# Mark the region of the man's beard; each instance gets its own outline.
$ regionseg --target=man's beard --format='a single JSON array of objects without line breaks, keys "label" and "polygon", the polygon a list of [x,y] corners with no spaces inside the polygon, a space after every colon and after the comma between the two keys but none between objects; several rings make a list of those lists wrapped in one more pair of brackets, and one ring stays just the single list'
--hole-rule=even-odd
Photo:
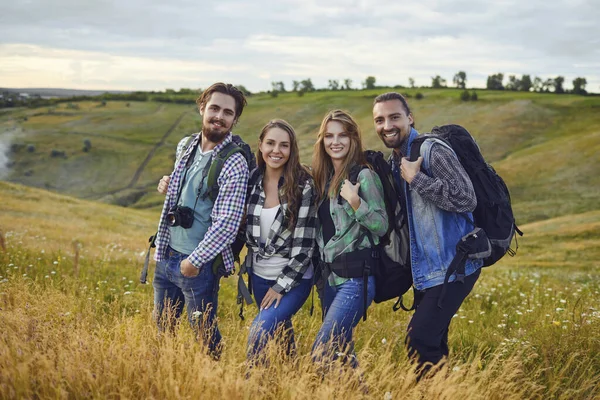
[{"label": "man's beard", "polygon": [[[404,137],[399,129],[394,129],[392,130],[387,132],[382,130],[378,133],[385,146],[388,148],[395,149],[400,148],[404,140]],[[392,133],[392,132],[396,132],[398,134],[394,137],[389,139],[385,137],[385,134]]]},{"label": "man's beard", "polygon": [[[226,137],[230,130],[230,129],[224,127],[220,129],[212,129],[204,125],[202,130],[204,137],[211,142],[215,143],[219,143]],[[222,122],[216,119],[211,119],[208,123],[209,125],[215,122]]]}]

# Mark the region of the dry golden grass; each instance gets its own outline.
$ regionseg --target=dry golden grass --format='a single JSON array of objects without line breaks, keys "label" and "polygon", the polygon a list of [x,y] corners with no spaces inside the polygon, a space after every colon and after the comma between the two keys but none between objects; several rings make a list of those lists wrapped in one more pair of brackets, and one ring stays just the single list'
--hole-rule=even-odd
[{"label": "dry golden grass", "polygon": [[[6,250],[0,252],[0,398],[212,398],[325,399],[335,398],[418,399],[425,398],[464,399],[584,399],[600,397],[600,283],[597,250],[599,212],[591,212],[523,226],[527,234],[517,258],[502,260],[501,265],[484,270],[482,278],[453,321],[450,336],[451,359],[432,379],[416,383],[402,345],[410,314],[392,312],[390,303],[370,307],[367,321],[359,324],[355,334],[360,368],[355,372],[338,367],[324,376],[310,360],[310,349],[320,323],[318,301],[315,315],[309,316],[309,303],[294,317],[299,355],[291,360],[284,357],[275,346],[269,347],[269,366],[255,367],[247,377],[245,349],[249,325],[256,311],[251,307],[246,310],[246,321],[239,321],[235,297],[235,279],[224,279],[221,284],[218,322],[226,344],[220,362],[207,357],[184,320],[173,335],[158,336],[152,317],[152,287],[136,283],[147,236],[154,231],[157,212],[151,213],[88,202],[14,184],[0,183],[0,229],[4,234]],[[75,244],[83,246],[79,259],[75,262]],[[580,257],[564,256],[570,248]]]}]

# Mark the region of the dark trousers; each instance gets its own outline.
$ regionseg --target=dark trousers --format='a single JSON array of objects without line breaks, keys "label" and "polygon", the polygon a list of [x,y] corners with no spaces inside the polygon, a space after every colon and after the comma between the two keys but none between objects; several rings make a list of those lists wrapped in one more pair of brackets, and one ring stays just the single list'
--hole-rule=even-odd
[{"label": "dark trousers", "polygon": [[448,331],[453,315],[457,312],[464,300],[473,288],[480,275],[481,269],[466,277],[464,283],[458,282],[449,282],[441,304],[442,308],[438,307],[438,301],[443,289],[443,284],[421,291],[415,292],[416,310],[408,326],[406,341],[409,356],[416,361],[420,377],[424,375],[431,367],[441,361],[443,357],[447,357],[449,352],[448,345]]}]

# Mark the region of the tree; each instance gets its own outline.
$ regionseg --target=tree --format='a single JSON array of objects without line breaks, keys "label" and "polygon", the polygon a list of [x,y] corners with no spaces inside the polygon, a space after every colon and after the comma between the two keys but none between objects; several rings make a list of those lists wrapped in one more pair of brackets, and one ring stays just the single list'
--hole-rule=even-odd
[{"label": "tree", "polygon": [[239,85],[234,85],[246,96],[251,96],[252,94],[244,85],[238,84]]},{"label": "tree", "polygon": [[578,77],[572,81],[573,83],[573,93],[584,95],[587,94],[585,87],[587,85],[587,81],[586,78]]},{"label": "tree", "polygon": [[300,83],[301,91],[308,92],[314,91],[315,89],[312,82],[310,78],[308,78],[306,79],[301,81]]},{"label": "tree", "polygon": [[284,84],[282,81],[277,82],[273,81],[275,82],[271,82],[272,90],[273,92],[277,92],[277,93],[281,92],[282,93],[286,92]]},{"label": "tree", "polygon": [[533,89],[535,92],[539,92],[542,91],[543,86],[543,82],[542,79],[536,76],[534,79],[533,84]]},{"label": "tree", "polygon": [[554,83],[554,80],[550,78],[547,78],[542,84],[542,91],[545,92],[549,92],[551,87],[553,87]]},{"label": "tree", "polygon": [[409,85],[411,88],[415,88],[415,82],[414,78],[410,77],[408,78],[409,84]]},{"label": "tree", "polygon": [[520,84],[520,80],[517,79],[515,75],[509,75],[508,78],[508,82],[505,87],[506,90],[517,91],[519,88]]},{"label": "tree", "polygon": [[344,80],[344,84],[345,90],[351,90],[352,81],[353,80],[348,78]]},{"label": "tree", "polygon": [[562,76],[557,76],[554,80],[553,82],[554,90],[555,93],[560,94],[564,93],[563,82],[564,84],[564,77]]},{"label": "tree", "polygon": [[470,97],[470,92],[469,94],[468,90],[464,89],[460,96],[460,99],[463,101],[469,101],[471,96]]},{"label": "tree", "polygon": [[530,75],[522,75],[522,76],[518,90],[521,91],[528,92],[530,91],[532,86],[533,86]]},{"label": "tree", "polygon": [[475,90],[473,90],[471,94],[471,101],[476,101],[478,100],[478,96]]},{"label": "tree", "polygon": [[460,89],[465,89],[466,85],[466,73],[463,71],[459,71],[459,72],[455,74],[453,78],[453,82],[456,87]]},{"label": "tree", "polygon": [[442,88],[447,87],[445,79],[438,75],[434,76],[436,77],[432,77],[432,88]]},{"label": "tree", "polygon": [[376,78],[373,76],[368,76],[365,81],[364,84],[365,88],[368,89],[374,89],[375,87]]},{"label": "tree", "polygon": [[488,76],[486,85],[487,89],[492,90],[504,90],[504,87],[502,83],[504,75],[503,73],[499,73]]},{"label": "tree", "polygon": [[300,84],[300,82],[295,80],[293,80],[293,90],[294,92],[298,91]]},{"label": "tree", "polygon": [[335,91],[339,90],[339,80],[330,80],[332,79],[328,80],[328,86],[330,90]]}]

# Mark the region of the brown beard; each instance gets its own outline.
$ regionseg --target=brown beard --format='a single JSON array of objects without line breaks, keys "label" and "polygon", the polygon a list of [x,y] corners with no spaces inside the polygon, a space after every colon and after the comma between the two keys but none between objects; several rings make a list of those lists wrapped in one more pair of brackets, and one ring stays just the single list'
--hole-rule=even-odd
[{"label": "brown beard", "polygon": [[203,130],[203,134],[205,138],[209,141],[213,143],[219,143],[226,137],[229,132],[227,131],[224,132],[218,131]]}]

